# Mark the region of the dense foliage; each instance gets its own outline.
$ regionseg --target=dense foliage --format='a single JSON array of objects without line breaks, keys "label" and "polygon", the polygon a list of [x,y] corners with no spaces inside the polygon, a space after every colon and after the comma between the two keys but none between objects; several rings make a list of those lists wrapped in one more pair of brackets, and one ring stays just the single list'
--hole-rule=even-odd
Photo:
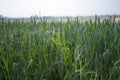
[{"label": "dense foliage", "polygon": [[29,21],[9,20],[1,20],[0,23],[0,80],[119,80],[120,78],[120,22],[115,22],[115,20],[111,20],[111,19],[102,21],[99,19],[95,19],[95,21],[92,20],[83,22],[77,18],[75,20],[67,19],[67,21],[63,20],[50,20],[42,19],[39,21],[34,21],[32,19],[29,23]]}]

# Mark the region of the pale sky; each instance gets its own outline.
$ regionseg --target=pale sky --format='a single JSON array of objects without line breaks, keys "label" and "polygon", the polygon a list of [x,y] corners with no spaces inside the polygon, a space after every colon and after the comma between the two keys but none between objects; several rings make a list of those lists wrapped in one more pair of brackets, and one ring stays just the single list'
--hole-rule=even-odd
[{"label": "pale sky", "polygon": [[76,16],[83,15],[81,16],[88,15],[92,15],[96,14],[100,15],[107,14],[120,14],[120,0],[0,0],[0,14],[7,17],[30,17],[32,15],[39,15],[40,11],[41,12],[41,16]]}]

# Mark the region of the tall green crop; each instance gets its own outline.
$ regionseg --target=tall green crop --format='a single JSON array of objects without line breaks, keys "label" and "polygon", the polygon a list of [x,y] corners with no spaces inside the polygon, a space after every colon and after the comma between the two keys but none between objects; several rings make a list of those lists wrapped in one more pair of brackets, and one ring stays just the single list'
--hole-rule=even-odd
[{"label": "tall green crop", "polygon": [[116,21],[115,16],[114,16],[112,21],[112,19],[107,19],[101,20],[96,14],[95,19],[95,20],[91,19],[90,21],[83,21],[83,23],[79,17],[75,18],[77,19],[73,19],[61,20],[62,21],[56,20],[50,20],[42,19],[39,21],[34,20],[36,19],[31,19],[31,21],[23,20],[25,21],[17,20],[12,20],[2,19],[0,22],[0,80],[44,80],[42,79],[51,80],[119,80],[120,78],[120,27],[120,23]]}]

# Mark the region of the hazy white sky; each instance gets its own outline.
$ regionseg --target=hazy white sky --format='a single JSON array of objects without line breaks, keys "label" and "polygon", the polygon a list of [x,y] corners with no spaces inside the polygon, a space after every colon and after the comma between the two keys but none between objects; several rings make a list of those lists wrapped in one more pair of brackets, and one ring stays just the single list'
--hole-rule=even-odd
[{"label": "hazy white sky", "polygon": [[39,12],[41,12],[41,15],[44,16],[73,16],[84,15],[105,14],[120,14],[120,0],[0,0],[0,14],[4,15],[2,16],[13,17],[28,17],[32,15],[39,15]]}]

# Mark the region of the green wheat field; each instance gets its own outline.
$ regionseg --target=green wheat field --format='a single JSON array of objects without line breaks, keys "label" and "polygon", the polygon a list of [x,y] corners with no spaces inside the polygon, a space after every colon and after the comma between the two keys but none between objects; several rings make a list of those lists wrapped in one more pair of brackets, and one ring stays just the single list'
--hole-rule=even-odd
[{"label": "green wheat field", "polygon": [[4,19],[4,18],[0,20],[0,80],[120,80],[120,21],[116,20],[117,19],[115,16],[107,19],[102,19],[102,21],[99,17],[95,16],[95,18],[87,21],[83,21],[77,17],[78,18],[72,19],[67,18],[66,20],[58,20],[52,19],[54,20],[41,19],[38,21],[31,19],[30,21],[24,20],[14,20]]}]

